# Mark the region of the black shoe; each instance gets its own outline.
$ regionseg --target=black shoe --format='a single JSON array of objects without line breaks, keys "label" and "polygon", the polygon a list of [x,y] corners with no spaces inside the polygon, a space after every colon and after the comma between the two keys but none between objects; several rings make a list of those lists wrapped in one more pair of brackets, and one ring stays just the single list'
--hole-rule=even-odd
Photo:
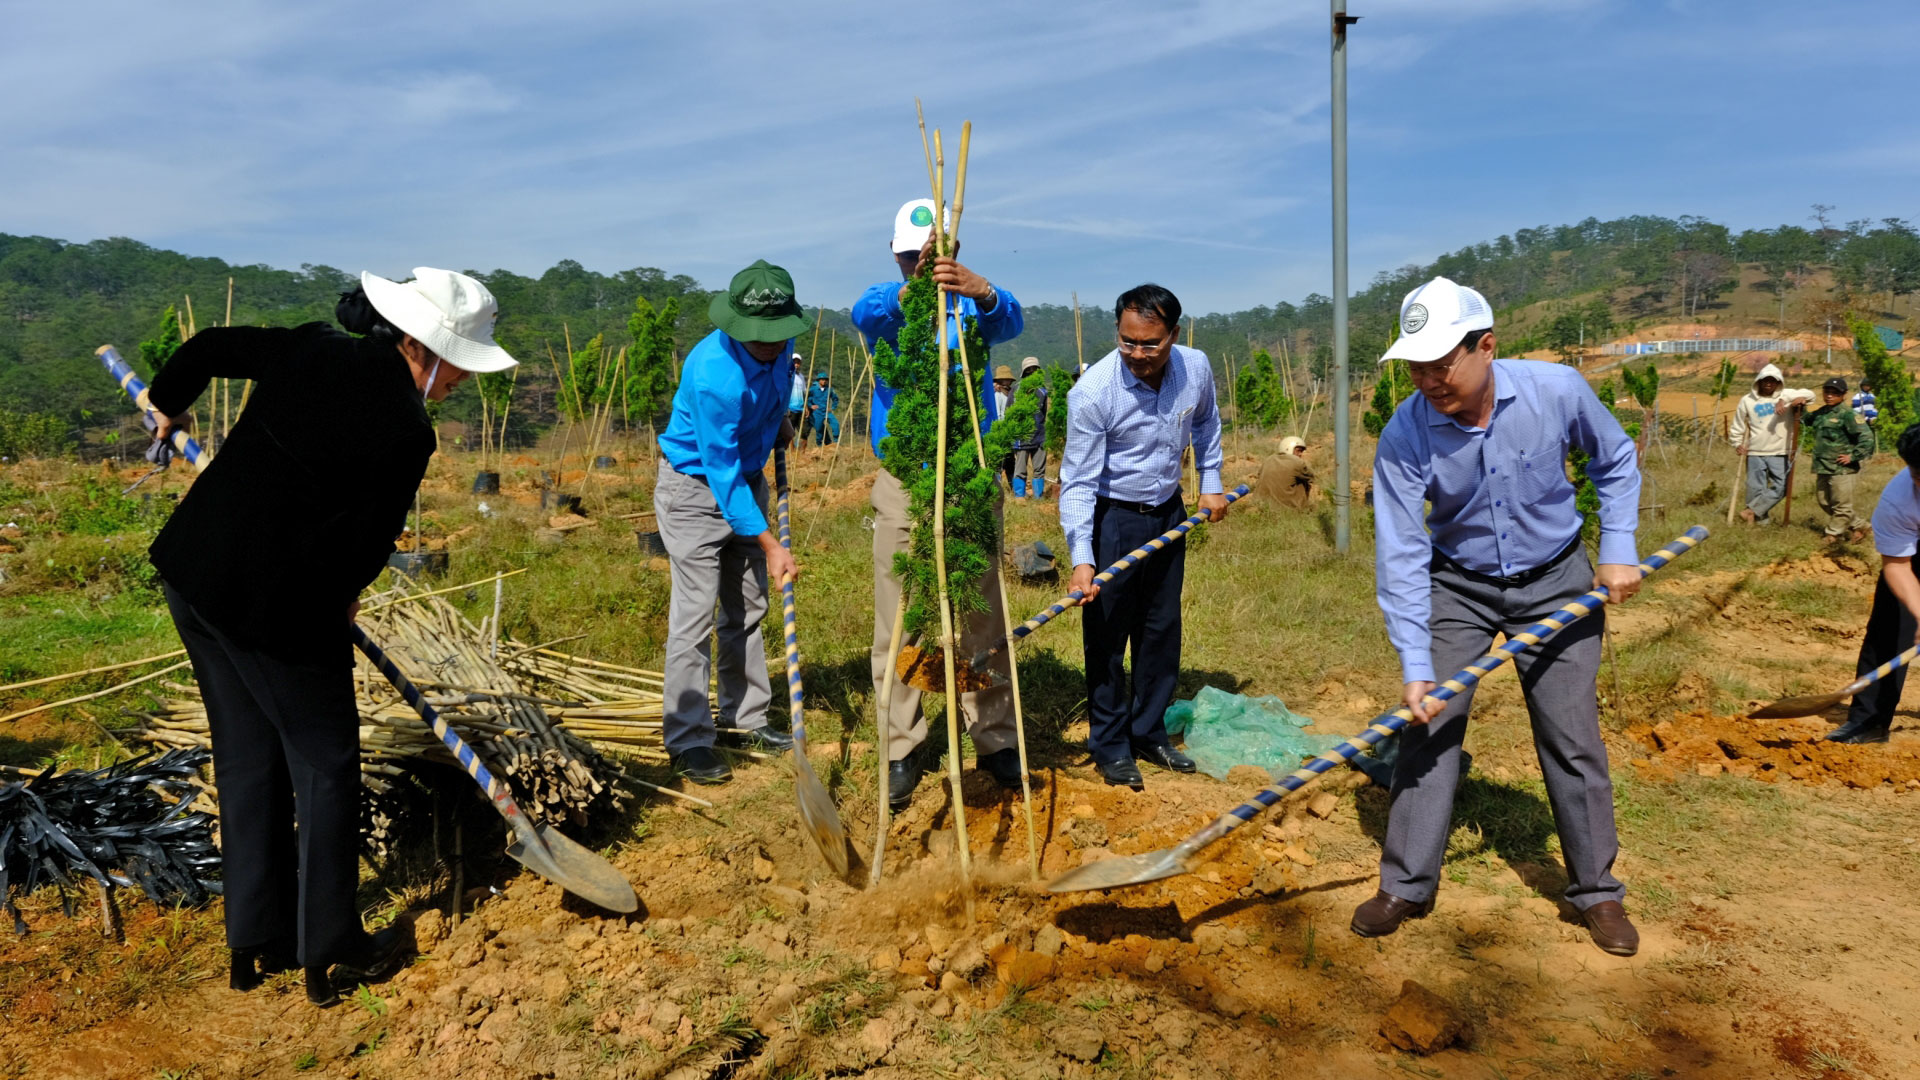
[{"label": "black shoe", "polygon": [[230,988],[239,991],[249,991],[258,987],[267,977],[299,968],[294,949],[282,943],[251,949],[234,949],[230,951]]},{"label": "black shoe", "polygon": [[1870,719],[1851,721],[1825,735],[1825,741],[1847,744],[1863,744],[1886,743],[1890,737],[1890,722],[1880,723]]},{"label": "black shoe", "polygon": [[1167,744],[1150,743],[1136,745],[1133,750],[1137,759],[1144,760],[1169,771],[1184,773],[1194,773],[1197,768],[1195,762],[1189,757]]},{"label": "black shoe", "polygon": [[399,926],[390,926],[367,937],[364,943],[349,957],[332,965],[330,973],[327,965],[308,966],[304,971],[308,999],[317,1006],[330,1007],[340,1001],[336,986],[355,986],[379,981],[393,974],[416,949],[410,930]]},{"label": "black shoe", "polygon": [[1378,890],[1374,897],[1360,905],[1354,913],[1350,927],[1355,934],[1365,937],[1379,937],[1393,934],[1408,918],[1423,918],[1431,912],[1434,906],[1434,898],[1416,903]]},{"label": "black shoe", "polygon": [[920,752],[916,749],[905,758],[889,763],[888,799],[890,812],[897,814],[905,810],[910,804],[912,795],[926,771]]},{"label": "black shoe", "polygon": [[977,769],[989,773],[1002,789],[1021,790],[1023,778],[1019,762],[1019,752],[1017,748],[1011,747],[988,754],[980,755],[977,759]]},{"label": "black shoe", "polygon": [[670,768],[673,773],[696,783],[709,786],[724,784],[732,780],[732,774],[729,766],[712,747],[697,746],[670,757]]},{"label": "black shoe", "polygon": [[727,734],[730,745],[749,750],[777,754],[787,753],[793,749],[794,741],[791,735],[764,725],[754,729],[735,729]]},{"label": "black shoe", "polygon": [[1126,786],[1136,790],[1144,790],[1144,779],[1137,765],[1131,759],[1122,759],[1114,762],[1096,762],[1097,769],[1106,783],[1113,786]]}]

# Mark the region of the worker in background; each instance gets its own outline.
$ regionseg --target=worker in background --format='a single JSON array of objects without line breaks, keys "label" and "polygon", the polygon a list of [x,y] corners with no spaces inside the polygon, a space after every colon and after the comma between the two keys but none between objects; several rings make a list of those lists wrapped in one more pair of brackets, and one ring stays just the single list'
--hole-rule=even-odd
[{"label": "worker in background", "polygon": [[809,391],[807,399],[807,429],[814,439],[816,445],[822,447],[838,441],[840,427],[836,412],[840,399],[836,391],[830,388],[830,375],[823,370],[817,375],[815,386]]},{"label": "worker in background", "polygon": [[1255,483],[1255,492],[1263,502],[1270,502],[1296,509],[1306,509],[1311,505],[1315,489],[1315,473],[1306,459],[1307,448],[1304,440],[1296,436],[1289,436],[1281,440],[1279,455],[1264,460]]},{"label": "worker in background", "polygon": [[1045,498],[1045,472],[1047,464],[1046,428],[1050,404],[1050,391],[1040,373],[1040,360],[1030,356],[1023,359],[1020,380],[1023,386],[1031,378],[1037,404],[1037,411],[1033,431],[1017,434],[1012,441],[1013,459],[1011,486],[1015,497]]},{"label": "worker in background", "polygon": [[793,371],[788,406],[788,423],[793,430],[802,434],[802,445],[804,445],[803,414],[805,407],[808,387],[802,373],[804,366],[803,357],[796,352],[792,357]]},{"label": "worker in background", "polygon": [[1847,401],[1847,384],[1843,377],[1831,377],[1822,386],[1824,403],[1822,407],[1806,415],[1803,422],[1807,432],[1816,484],[1816,498],[1821,508],[1829,517],[1824,534],[1824,543],[1833,544],[1844,538],[1857,542],[1866,536],[1853,509],[1856,476],[1874,448],[1871,434],[1857,418]]},{"label": "worker in background", "polygon": [[1784,498],[1788,473],[1789,438],[1800,408],[1814,399],[1812,391],[1800,389],[1783,390],[1783,376],[1779,368],[1770,362],[1761,368],[1754,379],[1754,389],[1740,399],[1730,424],[1728,437],[1746,463],[1747,504],[1739,516],[1750,525],[1766,520],[1772,508]]}]

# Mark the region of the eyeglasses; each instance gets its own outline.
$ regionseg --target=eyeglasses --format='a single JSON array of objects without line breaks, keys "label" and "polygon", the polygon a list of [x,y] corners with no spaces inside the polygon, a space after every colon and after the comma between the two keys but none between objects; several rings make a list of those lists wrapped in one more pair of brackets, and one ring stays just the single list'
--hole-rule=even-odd
[{"label": "eyeglasses", "polygon": [[1143,342],[1130,340],[1124,337],[1118,337],[1118,351],[1124,354],[1140,355],[1155,353],[1169,344],[1177,337],[1177,332],[1157,341]]},{"label": "eyeglasses", "polygon": [[1435,379],[1446,379],[1454,368],[1466,354],[1462,354],[1447,362],[1419,363],[1408,362],[1407,367],[1410,376],[1417,382]]}]

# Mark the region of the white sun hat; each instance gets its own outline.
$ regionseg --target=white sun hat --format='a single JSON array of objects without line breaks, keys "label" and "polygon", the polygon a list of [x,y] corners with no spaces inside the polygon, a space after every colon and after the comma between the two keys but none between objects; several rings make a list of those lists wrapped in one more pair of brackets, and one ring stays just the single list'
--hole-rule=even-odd
[{"label": "white sun hat", "polygon": [[932,232],[935,209],[931,199],[922,198],[909,201],[900,207],[896,214],[891,245],[891,250],[896,254],[901,254],[921,251]]},{"label": "white sun hat", "polygon": [[1400,309],[1400,336],[1380,358],[1381,364],[1396,359],[1416,363],[1429,363],[1439,360],[1461,343],[1467,333],[1477,330],[1490,330],[1494,325],[1493,309],[1479,292],[1443,277],[1437,277],[1406,294]]},{"label": "white sun hat", "polygon": [[496,300],[483,284],[469,275],[428,267],[415,267],[413,280],[399,283],[365,271],[360,281],[372,305],[391,325],[414,338],[444,361],[471,373],[498,372],[515,366],[517,362],[493,341],[493,329],[498,310]]}]

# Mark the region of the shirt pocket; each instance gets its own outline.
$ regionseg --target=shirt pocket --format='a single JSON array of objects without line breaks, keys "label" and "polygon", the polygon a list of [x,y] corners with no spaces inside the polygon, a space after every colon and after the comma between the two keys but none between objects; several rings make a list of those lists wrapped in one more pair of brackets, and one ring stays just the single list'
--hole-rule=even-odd
[{"label": "shirt pocket", "polygon": [[1514,463],[1515,483],[1518,497],[1524,506],[1534,506],[1557,501],[1572,494],[1573,490],[1567,474],[1564,445],[1557,442],[1549,442],[1544,445],[1522,449]]}]

